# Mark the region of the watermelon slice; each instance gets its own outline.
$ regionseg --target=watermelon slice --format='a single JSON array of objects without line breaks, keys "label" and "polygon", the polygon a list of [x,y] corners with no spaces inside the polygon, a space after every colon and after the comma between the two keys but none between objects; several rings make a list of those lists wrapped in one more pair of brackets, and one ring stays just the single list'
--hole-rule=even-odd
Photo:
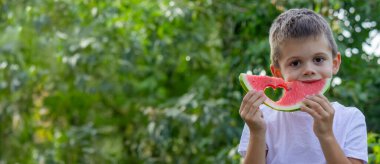
[{"label": "watermelon slice", "polygon": [[254,75],[250,75],[242,73],[239,77],[240,82],[245,91],[253,90],[258,91],[263,91],[267,88],[270,87],[274,89],[283,88],[283,95],[278,101],[274,101],[269,98],[263,103],[275,110],[291,112],[291,111],[298,111],[306,95],[323,94],[330,87],[331,78],[327,79],[322,79],[317,81],[309,82],[305,82],[297,81],[287,82],[280,78],[265,76]]}]

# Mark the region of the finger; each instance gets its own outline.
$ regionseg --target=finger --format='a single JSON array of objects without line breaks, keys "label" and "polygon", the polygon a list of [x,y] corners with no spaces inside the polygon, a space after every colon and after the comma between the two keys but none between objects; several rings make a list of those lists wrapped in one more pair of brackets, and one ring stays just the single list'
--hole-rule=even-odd
[{"label": "finger", "polygon": [[252,115],[255,115],[258,110],[259,112],[259,108],[261,104],[263,104],[266,99],[266,95],[265,97],[263,93],[261,93],[261,95],[259,97],[254,103],[251,108]]},{"label": "finger", "polygon": [[317,112],[310,108],[305,104],[303,104],[303,106],[302,104],[300,108],[301,110],[302,111],[303,111],[309,114],[316,120],[316,119],[320,119],[321,117]]},{"label": "finger", "polygon": [[310,96],[312,97],[308,97],[302,102],[304,102],[306,106],[315,111],[322,116],[328,116],[327,110],[326,112],[318,102],[318,98],[317,100],[314,96]]},{"label": "finger", "polygon": [[324,99],[317,95],[313,96],[307,98],[319,104],[319,106],[315,109],[321,112],[320,114],[324,116],[330,116],[331,114],[331,109],[332,111],[330,104],[329,105],[328,100],[326,103],[326,99]]},{"label": "finger", "polygon": [[245,105],[246,105],[248,100],[249,100],[253,93],[253,91],[251,91],[247,92],[247,93],[244,97],[242,101],[242,104],[241,104],[239,112],[243,111],[241,110],[244,109]]},{"label": "finger", "polygon": [[257,109],[259,105],[258,105],[257,101],[259,100],[263,93],[261,92],[256,92],[255,95],[252,96],[248,102],[250,103],[246,105],[248,106],[247,107],[249,110],[250,115],[253,115],[254,113]]},{"label": "finger", "polygon": [[244,102],[244,106],[242,107],[240,115],[244,118],[248,115],[251,110],[252,106],[251,108],[252,105],[256,100],[259,96],[260,93],[255,91],[252,91],[248,94],[252,94],[251,95],[248,100],[247,98]]},{"label": "finger", "polygon": [[[322,105],[325,100],[321,98],[316,95],[312,95],[314,96],[309,96],[305,98],[312,101],[315,103],[317,104],[315,105],[318,105],[322,107]],[[325,111],[325,109],[323,108],[321,109]]]},{"label": "finger", "polygon": [[247,92],[247,93],[244,97],[242,101],[241,108],[240,106],[239,113],[241,114],[243,110],[248,103],[248,101],[252,96],[254,92],[255,91],[251,91]]},{"label": "finger", "polygon": [[259,107],[261,105],[267,100],[267,98],[262,92],[259,98],[260,99],[257,99],[256,103],[255,101],[255,106]]},{"label": "finger", "polygon": [[334,112],[334,109],[330,103],[330,102],[324,95],[320,94],[319,94],[315,96],[322,100],[320,102],[321,105],[328,113],[333,114],[334,114],[335,110]]}]

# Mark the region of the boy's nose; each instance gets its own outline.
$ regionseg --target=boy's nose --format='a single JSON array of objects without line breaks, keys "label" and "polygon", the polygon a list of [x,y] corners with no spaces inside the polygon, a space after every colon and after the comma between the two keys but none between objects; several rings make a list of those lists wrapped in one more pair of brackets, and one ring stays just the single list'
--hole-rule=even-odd
[{"label": "boy's nose", "polygon": [[315,71],[312,65],[308,64],[305,66],[304,73],[303,74],[307,76],[314,75],[315,73]]}]

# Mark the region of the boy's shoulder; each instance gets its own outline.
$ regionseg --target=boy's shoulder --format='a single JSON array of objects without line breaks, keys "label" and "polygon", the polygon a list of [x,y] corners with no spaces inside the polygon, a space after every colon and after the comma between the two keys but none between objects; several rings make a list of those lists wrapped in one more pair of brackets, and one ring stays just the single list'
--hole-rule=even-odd
[{"label": "boy's shoulder", "polygon": [[341,104],[337,102],[333,102],[331,103],[335,110],[334,118],[334,122],[336,123],[349,124],[361,123],[365,122],[365,117],[363,113],[358,108],[350,106],[348,107]]},{"label": "boy's shoulder", "polygon": [[363,113],[357,108],[352,106],[348,106],[348,107],[343,105],[338,102],[332,102],[331,104],[335,110],[335,114],[340,114],[353,115],[357,115],[362,116],[364,117]]}]

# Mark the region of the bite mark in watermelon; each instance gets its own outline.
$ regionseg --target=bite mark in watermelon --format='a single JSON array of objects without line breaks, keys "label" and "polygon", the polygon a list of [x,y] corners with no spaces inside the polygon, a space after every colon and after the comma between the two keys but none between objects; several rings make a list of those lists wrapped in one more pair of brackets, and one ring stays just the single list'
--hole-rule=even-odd
[{"label": "bite mark in watermelon", "polygon": [[297,81],[287,82],[280,78],[265,76],[254,75],[250,75],[242,73],[239,77],[240,82],[245,91],[253,90],[258,91],[263,91],[263,93],[266,88],[270,87],[274,89],[283,88],[283,95],[278,101],[274,101],[268,98],[264,103],[266,105],[276,110],[290,112],[299,110],[303,100],[308,95],[322,94],[326,92],[330,85],[331,78],[318,80],[319,81],[307,82]]}]

